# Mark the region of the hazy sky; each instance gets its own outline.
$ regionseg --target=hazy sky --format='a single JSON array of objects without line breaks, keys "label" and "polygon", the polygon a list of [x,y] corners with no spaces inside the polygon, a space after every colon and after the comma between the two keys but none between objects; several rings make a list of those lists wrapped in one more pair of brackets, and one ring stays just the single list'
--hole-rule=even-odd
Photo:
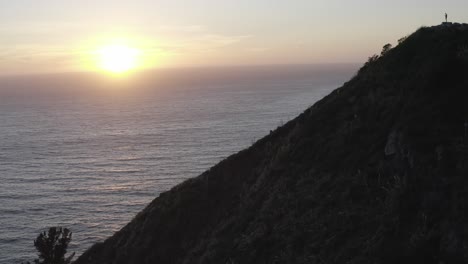
[{"label": "hazy sky", "polygon": [[429,0],[421,1],[395,0],[391,1],[369,0],[329,0],[325,1],[305,0],[183,0],[135,0],[129,1],[107,0],[0,0],[0,70],[1,74],[53,71],[73,71],[92,70],[94,51],[99,47],[118,39],[142,51],[146,58],[145,67],[207,66],[212,65],[319,63],[364,62],[371,54],[378,53],[384,44],[391,43],[424,25],[428,26],[441,23],[445,12],[449,13],[449,21],[467,22],[468,0],[436,1]]}]

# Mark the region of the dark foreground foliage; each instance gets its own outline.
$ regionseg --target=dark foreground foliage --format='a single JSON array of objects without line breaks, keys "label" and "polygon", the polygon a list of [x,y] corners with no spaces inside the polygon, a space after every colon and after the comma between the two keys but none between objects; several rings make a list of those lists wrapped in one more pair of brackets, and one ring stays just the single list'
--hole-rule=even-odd
[{"label": "dark foreground foliage", "polygon": [[396,47],[386,46],[381,55],[372,57],[354,78],[308,109],[302,114],[243,151],[228,158],[196,178],[187,181],[160,195],[126,226],[103,243],[96,244],[77,260],[75,264],[142,264],[147,263],[226,264],[316,263],[381,264],[408,263],[415,264],[468,263],[468,55],[468,25],[446,25],[424,28],[401,40]]},{"label": "dark foreground foliage", "polygon": [[[33,260],[35,264],[67,264],[71,263],[74,253],[67,257],[65,257],[67,250],[69,244],[72,238],[72,234],[69,229],[65,228],[57,227],[51,227],[47,232],[43,232],[39,234],[36,240],[34,240],[34,245],[38,252],[38,259]],[[30,264],[30,262],[25,263]]]}]

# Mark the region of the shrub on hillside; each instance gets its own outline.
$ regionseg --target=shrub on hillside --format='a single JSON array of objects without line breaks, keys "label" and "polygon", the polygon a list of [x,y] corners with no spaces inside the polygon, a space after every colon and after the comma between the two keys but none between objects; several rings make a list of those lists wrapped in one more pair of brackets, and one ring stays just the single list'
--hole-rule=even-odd
[{"label": "shrub on hillside", "polygon": [[[34,260],[34,264],[70,264],[73,257],[74,257],[74,253],[67,257],[65,257],[67,251],[68,245],[72,238],[72,233],[69,229],[65,228],[57,227],[51,227],[47,232],[43,232],[39,234],[36,240],[34,240],[34,245],[38,252],[38,257],[40,258]],[[28,262],[24,264],[32,264]]]}]

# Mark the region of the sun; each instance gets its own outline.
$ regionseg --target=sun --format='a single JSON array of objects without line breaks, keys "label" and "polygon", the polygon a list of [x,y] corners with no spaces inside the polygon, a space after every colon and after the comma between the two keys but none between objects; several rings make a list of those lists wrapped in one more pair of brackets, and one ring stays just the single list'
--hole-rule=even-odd
[{"label": "sun", "polygon": [[124,73],[134,69],[138,66],[138,58],[140,54],[140,50],[128,46],[119,44],[105,46],[98,50],[98,55],[99,67],[103,70],[116,74]]}]

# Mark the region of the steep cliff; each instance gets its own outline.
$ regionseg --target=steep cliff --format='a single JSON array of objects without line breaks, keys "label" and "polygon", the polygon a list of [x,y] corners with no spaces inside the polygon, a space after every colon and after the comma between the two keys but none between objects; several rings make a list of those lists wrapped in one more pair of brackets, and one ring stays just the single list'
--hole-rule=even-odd
[{"label": "steep cliff", "polygon": [[468,263],[468,25],[445,24],[440,26],[420,29],[380,56],[371,58],[352,79],[294,119],[257,142],[253,146],[226,159],[196,178],[187,181],[160,195],[126,226],[103,243],[96,244],[77,260],[75,264],[136,263],[233,264],[296,263]]}]

